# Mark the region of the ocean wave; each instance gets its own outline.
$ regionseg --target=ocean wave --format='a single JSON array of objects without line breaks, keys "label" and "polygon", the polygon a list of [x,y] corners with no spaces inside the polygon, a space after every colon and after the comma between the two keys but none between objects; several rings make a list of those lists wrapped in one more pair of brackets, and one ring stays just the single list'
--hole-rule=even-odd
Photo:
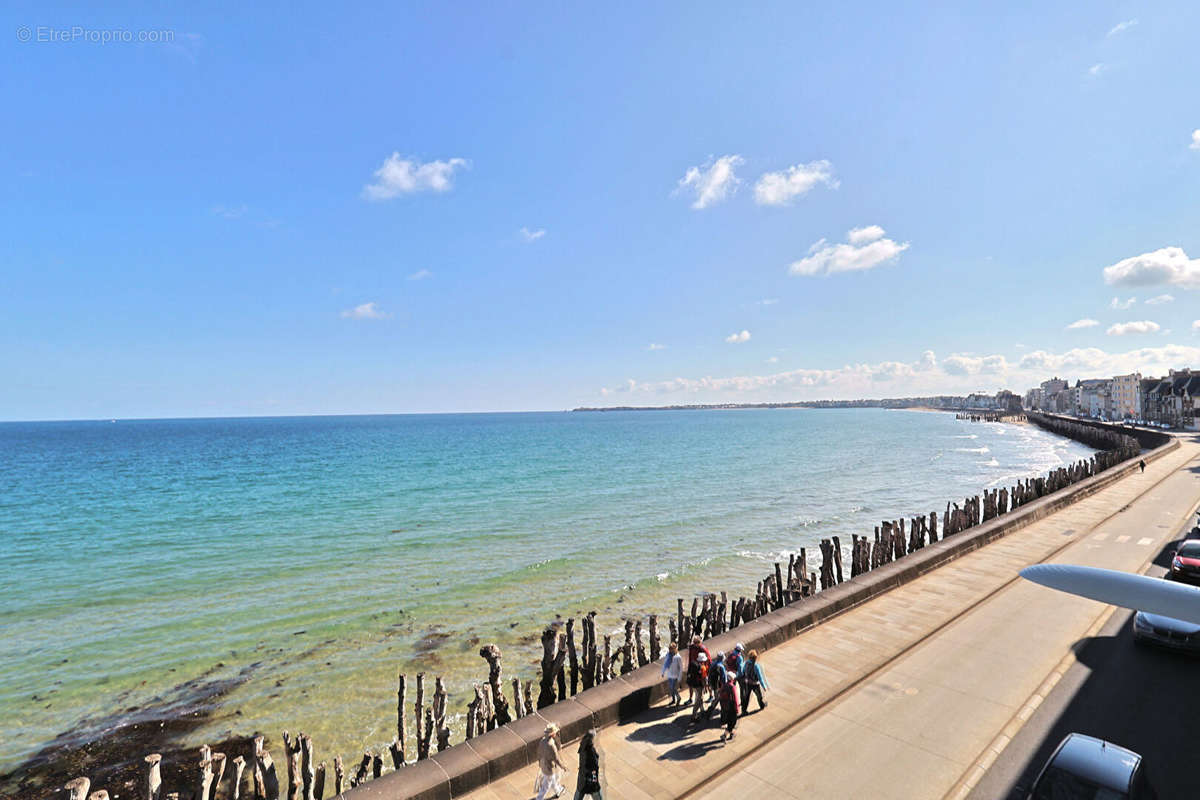
[{"label": "ocean wave", "polygon": [[955,435],[951,438],[970,439],[976,439],[978,438],[977,434],[966,434],[964,435]]},{"label": "ocean wave", "polygon": [[999,460],[993,458],[988,461],[984,462],[980,462],[980,465],[985,466],[992,467],[996,467],[1000,466]]},{"label": "ocean wave", "polygon": [[956,448],[954,452],[971,453],[977,453],[981,454],[990,452],[990,450],[987,446],[983,446],[978,448]]}]

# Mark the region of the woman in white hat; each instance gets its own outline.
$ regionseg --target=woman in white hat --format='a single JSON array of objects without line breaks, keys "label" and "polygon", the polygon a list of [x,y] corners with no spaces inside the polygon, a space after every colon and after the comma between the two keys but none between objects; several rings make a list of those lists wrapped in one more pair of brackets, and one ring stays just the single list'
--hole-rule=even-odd
[{"label": "woman in white hat", "polygon": [[556,798],[565,790],[560,780],[560,773],[566,769],[559,756],[559,745],[558,741],[559,727],[554,723],[549,723],[546,727],[538,748],[539,775],[535,787],[537,800],[544,800],[544,798]]}]

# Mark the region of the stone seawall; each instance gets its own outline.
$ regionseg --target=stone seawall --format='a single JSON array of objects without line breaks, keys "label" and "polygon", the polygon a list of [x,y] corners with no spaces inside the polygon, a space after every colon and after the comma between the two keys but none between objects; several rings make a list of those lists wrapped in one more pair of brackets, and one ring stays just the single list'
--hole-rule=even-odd
[{"label": "stone seawall", "polygon": [[[551,721],[559,725],[564,743],[578,738],[586,729],[614,724],[646,709],[666,696],[666,685],[657,662],[632,671],[417,762],[343,793],[350,800],[451,800],[536,761],[536,751],[544,727]],[[728,650],[739,640],[749,649],[767,650],[830,618],[1095,493],[1139,469],[1136,460],[1128,460],[1066,488],[1027,503],[1009,513],[942,540],[809,597],[803,598],[707,641],[711,648]],[[1135,437],[1142,446],[1154,448],[1139,454],[1146,462],[1156,460],[1180,445],[1174,438],[1155,431],[1139,431],[1087,421],[1088,426]],[[1084,424],[1080,419],[1061,418],[1068,422]]]}]

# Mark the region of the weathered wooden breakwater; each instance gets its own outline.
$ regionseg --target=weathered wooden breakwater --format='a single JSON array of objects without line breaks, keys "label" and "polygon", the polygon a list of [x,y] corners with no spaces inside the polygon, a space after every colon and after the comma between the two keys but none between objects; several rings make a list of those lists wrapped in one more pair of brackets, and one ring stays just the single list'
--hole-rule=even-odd
[{"label": "weathered wooden breakwater", "polygon": [[[664,643],[658,615],[623,621],[623,626],[610,635],[597,630],[597,613],[589,612],[546,627],[541,635],[542,653],[540,675],[534,680],[511,679],[512,703],[505,695],[501,651],[493,644],[480,648],[479,655],[487,663],[487,679],[474,687],[474,696],[466,710],[466,739],[471,739],[552,706],[657,660],[669,641],[686,643],[694,634],[706,639],[732,630],[796,600],[839,585],[845,580],[842,546],[839,536],[821,540],[819,566],[811,570],[805,548],[774,565],[750,596],[705,591],[692,598],[689,606],[679,597],[674,614],[667,617],[668,637]],[[1044,475],[947,504],[945,511],[883,521],[871,535],[853,536],[849,552],[849,577],[854,577],[893,562],[948,537],[1005,514],[1025,504],[1091,476],[1140,452],[1137,442],[1127,436],[1054,418],[1031,416],[1030,422],[1102,449],[1092,457]],[[189,797],[207,800],[226,798],[320,798],[381,776],[385,770],[383,752],[367,752],[349,777],[339,756],[331,768],[315,759],[313,741],[302,733],[292,740],[285,731],[283,741],[286,781],[276,766],[262,736],[246,742],[247,755],[231,759],[202,747],[190,780],[174,783],[183,790],[164,794],[163,761],[155,755],[147,757],[142,791],[133,794],[152,798]],[[445,685],[438,677],[427,703],[425,674],[415,676],[416,701],[409,707],[407,675],[399,676],[397,698],[397,735],[388,749],[393,770],[407,769],[450,747]],[[90,793],[86,778],[68,784],[72,796],[97,800],[108,795],[102,790]],[[410,725],[406,715],[410,707],[416,716]]]}]

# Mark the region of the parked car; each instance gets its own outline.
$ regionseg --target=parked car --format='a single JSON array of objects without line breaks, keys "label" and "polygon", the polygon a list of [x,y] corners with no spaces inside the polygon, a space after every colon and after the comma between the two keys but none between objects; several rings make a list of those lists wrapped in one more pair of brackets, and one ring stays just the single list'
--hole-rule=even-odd
[{"label": "parked car", "polygon": [[1200,625],[1195,624],[1159,615],[1138,611],[1133,618],[1132,627],[1135,641],[1144,644],[1152,644],[1171,649],[1200,655]]},{"label": "parked car", "polygon": [[1189,539],[1181,543],[1178,549],[1172,553],[1170,570],[1167,577],[1172,580],[1179,581],[1195,585],[1200,585],[1200,540]]},{"label": "parked car", "polygon": [[1064,738],[1039,774],[1028,796],[1029,800],[1095,800],[1102,797],[1108,800],[1156,800],[1157,796],[1146,777],[1141,755],[1122,747],[1081,733],[1072,733]]}]

